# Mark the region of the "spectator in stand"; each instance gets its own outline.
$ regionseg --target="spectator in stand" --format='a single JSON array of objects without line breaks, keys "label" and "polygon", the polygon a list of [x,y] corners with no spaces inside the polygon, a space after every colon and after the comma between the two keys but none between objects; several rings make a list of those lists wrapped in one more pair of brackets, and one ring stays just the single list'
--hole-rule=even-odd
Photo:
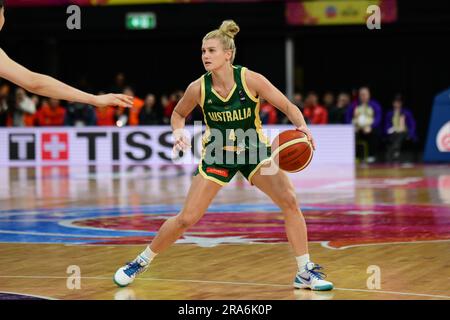
[{"label": "spectator in stand", "polygon": [[278,115],[275,107],[265,100],[261,98],[260,115],[261,120],[262,124],[276,124],[278,121]]},{"label": "spectator in stand", "polygon": [[322,106],[318,104],[318,95],[314,92],[310,92],[307,96],[305,102],[305,107],[303,113],[304,117],[308,119],[308,123],[313,124],[328,124],[328,111]]},{"label": "spectator in stand", "polygon": [[175,93],[177,100],[177,101],[181,100],[184,95],[185,92],[182,90],[177,90]]},{"label": "spectator in stand", "polygon": [[116,124],[116,112],[117,110],[113,107],[108,106],[106,107],[99,107],[95,109],[97,122],[96,121],[97,126],[115,126]]},{"label": "spectator in stand", "polygon": [[0,127],[4,127],[7,125],[9,113],[9,109],[10,101],[9,102],[10,86],[5,83],[0,85]]},{"label": "spectator in stand", "polygon": [[323,97],[323,105],[327,110],[328,112],[335,107],[335,98],[334,94],[330,91],[326,91]]},{"label": "spectator in stand", "polygon": [[[295,92],[293,98],[292,103],[294,104],[303,112],[304,107],[303,98],[302,94],[299,92]],[[289,118],[283,113],[278,112],[278,109],[276,109],[279,121],[279,123],[284,124],[289,124],[290,122]],[[306,117],[305,120],[306,121],[307,121]]]},{"label": "spectator in stand", "polygon": [[190,120],[189,124],[193,124],[197,121],[203,121],[203,111],[202,109],[199,105],[192,111]]},{"label": "spectator in stand", "polygon": [[398,94],[395,97],[392,104],[393,108],[386,116],[385,128],[385,132],[388,136],[388,140],[386,158],[386,162],[396,162],[400,160],[402,148],[403,145],[407,140],[415,142],[417,140],[416,133],[416,122],[411,111],[403,107],[403,100],[402,96]]},{"label": "spectator in stand", "polygon": [[157,125],[161,123],[162,122],[162,118],[161,114],[160,109],[156,103],[156,99],[154,94],[147,94],[144,105],[141,109],[139,116],[139,125]]},{"label": "spectator in stand", "polygon": [[126,88],[126,78],[124,73],[122,72],[118,72],[115,77],[114,84],[111,88],[111,92],[123,92]]},{"label": "spectator in stand", "polygon": [[161,94],[160,101],[160,105],[161,105],[164,110],[169,101],[169,99],[167,95],[163,94],[162,96]]},{"label": "spectator in stand", "polygon": [[86,126],[92,126],[96,125],[97,120],[96,119],[96,112],[92,106],[76,102],[71,102],[67,104],[65,120],[65,125],[70,126],[75,126],[79,127]]},{"label": "spectator in stand", "polygon": [[178,101],[178,95],[175,93],[174,93],[170,95],[169,99],[165,98],[162,98],[163,106],[163,122],[164,124],[168,124],[170,123],[170,119],[174,109]]},{"label": "spectator in stand", "polygon": [[302,95],[300,92],[295,92],[294,95],[293,99],[293,103],[302,111],[304,108],[303,96]]},{"label": "spectator in stand", "polygon": [[63,126],[65,118],[65,109],[60,105],[60,100],[52,98],[48,100],[48,104],[44,103],[41,108],[37,114],[37,121],[39,126]]},{"label": "spectator in stand", "polygon": [[382,109],[380,104],[375,100],[371,98],[370,88],[366,87],[360,87],[358,94],[358,99],[353,101],[347,111],[346,119],[348,123],[352,123],[354,116],[354,111],[357,106],[366,105],[373,109],[374,113],[374,117],[373,128],[379,129],[381,125],[382,113]]},{"label": "spectator in stand", "polygon": [[353,88],[351,91],[351,98],[350,96],[351,101],[351,105],[357,104],[359,100],[359,90],[357,88]]},{"label": "spectator in stand", "polygon": [[27,96],[25,90],[21,88],[17,88],[15,94],[15,105],[14,110],[12,113],[12,125],[15,127],[23,127],[25,126],[30,127],[34,125],[35,116],[36,110],[36,106],[33,100]]},{"label": "spectator in stand", "polygon": [[123,94],[130,94],[134,97],[133,100],[133,104],[131,108],[121,108],[119,111],[119,118],[117,122],[118,126],[125,126],[123,125],[135,126],[139,125],[139,114],[141,109],[144,104],[143,100],[134,95],[134,89],[128,86],[124,89]]},{"label": "spectator in stand", "polygon": [[[97,126],[115,126],[120,112],[119,110],[112,106],[107,106],[105,107],[98,107],[95,109],[97,122]],[[97,94],[101,95],[105,93],[102,91]]]},{"label": "spectator in stand", "polygon": [[35,106],[38,107],[40,106],[40,97],[36,95],[32,95],[30,99],[31,99]]},{"label": "spectator in stand", "polygon": [[336,106],[332,107],[329,111],[329,124],[343,124],[347,123],[346,121],[346,117],[347,109],[349,108],[350,104],[350,95],[346,93],[340,93],[338,96],[337,102]]},{"label": "spectator in stand", "polygon": [[[381,113],[381,106],[375,100],[371,99],[369,87],[362,87],[359,91],[359,101],[351,107],[347,113],[347,118],[349,114],[352,115],[349,122],[353,123],[355,128],[357,145],[363,143],[367,143],[368,152],[368,156],[366,160],[368,163],[372,163],[376,161],[375,150],[376,152],[380,133],[379,131],[380,127],[382,114]],[[358,154],[358,147],[357,149],[357,154],[358,158],[362,158]]]}]

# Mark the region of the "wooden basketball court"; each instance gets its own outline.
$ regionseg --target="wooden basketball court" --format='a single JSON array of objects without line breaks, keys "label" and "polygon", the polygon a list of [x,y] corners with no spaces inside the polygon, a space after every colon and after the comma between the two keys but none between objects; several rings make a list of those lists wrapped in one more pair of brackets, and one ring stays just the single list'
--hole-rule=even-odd
[{"label": "wooden basketball court", "polygon": [[149,270],[127,288],[119,288],[111,281],[116,268],[135,257],[153,237],[161,223],[179,210],[187,191],[194,168],[169,166],[56,167],[0,168],[0,298],[91,299],[340,299],[450,299],[450,165],[432,166],[374,166],[345,171],[335,168],[321,168],[292,175],[309,229],[310,252],[314,262],[321,264],[336,288],[330,292],[315,292],[293,289],[292,284],[296,269],[296,263],[285,236],[282,215],[265,195],[238,177],[222,190],[203,219],[170,249],[156,258]]}]

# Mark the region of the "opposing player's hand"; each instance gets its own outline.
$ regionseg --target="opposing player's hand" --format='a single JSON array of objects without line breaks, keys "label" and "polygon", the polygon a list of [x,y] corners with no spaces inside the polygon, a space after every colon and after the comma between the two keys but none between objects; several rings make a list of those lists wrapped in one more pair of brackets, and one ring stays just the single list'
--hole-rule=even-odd
[{"label": "opposing player's hand", "polygon": [[317,149],[316,148],[315,142],[310,131],[308,127],[304,126],[299,126],[301,127],[297,127],[296,130],[303,132],[307,137],[312,146],[313,150]]},{"label": "opposing player's hand", "polygon": [[94,105],[99,107],[114,106],[129,108],[133,107],[133,97],[127,95],[121,94],[103,94],[105,95],[101,95],[95,96],[95,98]]}]

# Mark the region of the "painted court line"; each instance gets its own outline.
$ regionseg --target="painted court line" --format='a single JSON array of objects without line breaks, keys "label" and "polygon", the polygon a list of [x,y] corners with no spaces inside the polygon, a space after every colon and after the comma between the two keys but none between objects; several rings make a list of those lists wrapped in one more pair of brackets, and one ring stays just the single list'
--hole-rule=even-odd
[{"label": "painted court line", "polygon": [[[0,230],[1,235],[2,234],[17,234],[24,235],[45,236],[66,237],[74,237],[78,238],[82,237],[103,238],[105,238],[105,236],[92,235],[80,234],[69,234],[59,233],[39,232],[20,231]],[[123,236],[109,236],[107,237],[114,238],[119,238]],[[6,242],[1,242],[4,243]],[[53,243],[56,244],[58,243]]]},{"label": "painted court line", "polygon": [[350,248],[363,247],[370,246],[391,245],[413,244],[428,243],[450,242],[450,239],[439,239],[437,240],[424,240],[412,241],[390,242],[371,243],[350,245],[341,247],[334,247],[329,245],[330,241],[320,241],[321,246],[328,249],[335,250],[344,250]]},{"label": "painted court line", "polygon": [[[202,283],[214,284],[237,285],[261,286],[282,287],[288,287],[292,288],[292,285],[262,283],[242,282],[223,281],[203,280],[177,279],[153,278],[138,278],[135,280],[142,281],[158,281],[179,282]],[[436,295],[417,293],[398,292],[394,291],[373,290],[365,289],[343,288],[334,288],[334,290],[343,291],[363,292],[368,293],[379,293],[395,295],[413,296],[422,297],[426,297],[446,299],[450,299],[450,296],[442,295]],[[67,277],[57,276],[0,276],[0,278],[12,278],[35,279],[67,279]],[[100,280],[105,280],[112,281],[112,277],[81,277],[81,279]]]},{"label": "painted court line", "polygon": [[32,294],[18,292],[4,291],[0,291],[0,294],[5,294],[20,295],[29,297],[33,297],[48,300],[58,300],[58,299],[50,297],[40,295],[36,295]]},{"label": "painted court line", "polygon": [[[263,286],[286,287],[292,287],[291,285],[273,284],[260,283],[238,282],[219,281],[197,280],[170,279],[145,278],[137,278],[137,280],[158,281],[163,281],[186,282],[190,282],[207,283],[218,284],[241,285],[250,285]],[[426,297],[442,298],[446,299],[450,299],[450,296],[438,295],[434,295],[415,293],[409,293],[390,291],[373,290],[363,289],[339,288],[334,288],[334,290],[349,291],[362,292],[377,293],[381,293],[401,295],[419,296]]]}]

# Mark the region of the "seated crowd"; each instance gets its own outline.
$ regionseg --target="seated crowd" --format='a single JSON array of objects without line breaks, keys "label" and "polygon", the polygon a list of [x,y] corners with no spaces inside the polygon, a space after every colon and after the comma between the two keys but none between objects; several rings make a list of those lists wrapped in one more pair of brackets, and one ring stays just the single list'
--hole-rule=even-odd
[{"label": "seated crowd", "polygon": [[[147,93],[143,99],[136,96],[132,87],[125,85],[124,75],[120,73],[116,77],[115,85],[111,88],[112,92],[121,92],[135,97],[133,106],[127,109],[111,107],[97,108],[87,105],[71,102],[64,104],[56,99],[47,99],[33,95],[29,96],[22,88],[13,88],[12,84],[0,82],[0,127],[67,126],[117,126],[160,125],[169,124],[171,115],[176,105],[183,95],[183,91],[179,90],[167,95],[162,95],[158,100],[154,93]],[[394,162],[399,161],[402,147],[406,142],[413,142],[417,141],[415,120],[411,112],[403,106],[403,99],[401,95],[396,95],[393,99],[391,108],[383,119],[383,108],[371,95],[369,88],[361,87],[357,93],[351,94],[342,92],[337,95],[330,91],[325,92],[321,100],[316,92],[308,92],[304,100],[301,93],[295,93],[292,101],[303,113],[307,123],[316,125],[337,124],[353,124],[355,131],[357,157],[369,163],[379,161],[380,142],[384,140],[386,147],[384,157],[387,162]],[[263,124],[289,124],[288,118],[277,109],[265,100],[261,99],[260,117]],[[201,108],[197,106],[186,121],[187,125],[204,119]]]}]

